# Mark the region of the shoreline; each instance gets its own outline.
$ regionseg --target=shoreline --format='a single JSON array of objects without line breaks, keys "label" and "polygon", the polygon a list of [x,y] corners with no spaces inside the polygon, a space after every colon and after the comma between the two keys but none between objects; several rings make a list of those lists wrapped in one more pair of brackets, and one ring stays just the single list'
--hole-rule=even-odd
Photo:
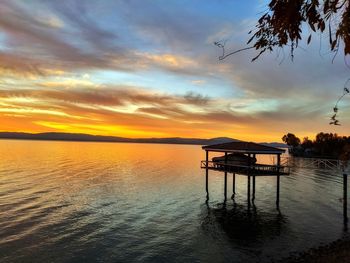
[{"label": "shoreline", "polygon": [[301,252],[292,253],[291,255],[277,262],[292,263],[300,263],[304,262],[311,263],[350,263],[350,237],[347,235],[330,243],[325,245],[321,245],[315,248],[311,248]]}]

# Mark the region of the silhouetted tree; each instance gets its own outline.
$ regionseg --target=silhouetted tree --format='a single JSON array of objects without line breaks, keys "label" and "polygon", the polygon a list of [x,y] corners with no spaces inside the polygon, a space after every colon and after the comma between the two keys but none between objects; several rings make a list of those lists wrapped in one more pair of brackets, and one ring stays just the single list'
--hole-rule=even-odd
[{"label": "silhouetted tree", "polygon": [[[302,40],[302,29],[305,25],[314,32],[323,32],[327,30],[330,50],[337,53],[341,42],[344,42],[344,51],[345,55],[350,54],[350,9],[349,0],[326,0],[322,1],[314,0],[271,0],[268,6],[268,11],[262,15],[256,26],[257,30],[253,34],[251,38],[248,42],[254,41],[254,47],[260,51],[256,58],[269,49],[271,51],[276,47],[282,47],[290,44],[291,52],[292,57],[294,48],[298,47],[299,40]],[[308,45],[311,41],[311,33],[307,40]]]},{"label": "silhouetted tree", "polygon": [[313,157],[331,158],[343,160],[344,161],[349,160],[350,154],[350,137],[343,136],[339,136],[335,133],[325,133],[321,132],[316,135],[315,140],[311,141],[306,136],[301,144],[301,147],[299,147],[300,140],[293,134],[289,133],[283,136],[282,140],[292,147],[291,153],[296,156]]},{"label": "silhouetted tree", "polygon": [[[217,46],[223,49],[223,55],[219,58],[221,59],[246,49],[255,49],[259,52],[252,60],[256,60],[260,55],[267,51],[273,51],[276,47],[279,48],[287,46],[290,47],[291,57],[293,59],[295,47],[297,48],[300,40],[302,40],[302,29],[308,28],[311,31],[315,32],[326,33],[328,37],[328,42],[330,50],[336,54],[341,46],[344,48],[344,55],[350,54],[350,0],[325,0],[321,1],[317,0],[271,0],[268,5],[268,9],[260,18],[257,23],[255,29],[248,33],[252,35],[247,43],[252,45],[225,55],[223,42],[214,42]],[[312,41],[312,33],[307,36],[307,45]]]},{"label": "silhouetted tree", "polygon": [[308,137],[304,137],[302,143],[301,142],[302,147],[304,150],[306,149],[310,149],[314,146],[313,145],[312,139],[311,141]]},{"label": "silhouetted tree", "polygon": [[283,142],[284,142],[288,145],[294,147],[298,147],[296,146],[300,145],[300,139],[293,134],[291,133],[289,133],[285,135],[282,138]]}]

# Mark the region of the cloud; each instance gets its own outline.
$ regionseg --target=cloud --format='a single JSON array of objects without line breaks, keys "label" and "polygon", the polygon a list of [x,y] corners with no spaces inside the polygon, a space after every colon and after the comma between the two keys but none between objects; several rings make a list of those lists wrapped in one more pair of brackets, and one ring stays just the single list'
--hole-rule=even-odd
[{"label": "cloud", "polygon": [[206,81],[204,80],[192,80],[191,83],[197,85],[202,85],[206,83]]},{"label": "cloud", "polygon": [[[67,90],[63,89],[17,90],[0,90],[0,116],[3,120],[0,130],[4,130],[5,126],[26,129],[25,127],[41,126],[40,131],[45,127],[51,130],[63,130],[69,132],[83,132],[85,126],[85,132],[89,132],[122,136],[148,137],[152,135],[193,137],[196,133],[200,137],[209,137],[221,135],[226,135],[243,139],[247,139],[254,134],[254,130],[258,130],[260,134],[255,134],[255,140],[261,139],[278,138],[286,131],[298,131],[310,136],[314,130],[318,131],[323,126],[316,123],[311,126],[307,126],[299,119],[320,117],[321,119],[324,113],[316,108],[313,112],[308,108],[293,107],[289,106],[281,107],[267,111],[259,111],[254,113],[234,111],[228,107],[221,107],[226,104],[225,100],[209,98],[193,93],[182,95],[175,95],[161,94],[128,87],[110,87],[101,89],[81,89]],[[13,119],[20,119],[21,125],[12,123]],[[328,125],[326,121],[323,127]]]},{"label": "cloud", "polygon": [[117,44],[120,40],[117,33],[104,29],[100,26],[96,20],[96,17],[91,17],[90,13],[97,7],[93,6],[89,6],[88,2],[74,1],[62,1],[58,2],[51,2],[52,9],[66,21],[71,26],[79,31],[79,36],[87,42],[95,51],[103,53],[118,52],[122,53],[124,50],[121,46]]},{"label": "cloud", "polygon": [[129,42],[112,30],[103,29],[98,24],[89,5],[84,3],[71,1],[64,1],[59,4],[53,2],[46,6],[35,2],[38,7],[47,9],[48,15],[36,17],[37,13],[23,7],[23,3],[5,1],[0,4],[0,27],[5,35],[4,44],[8,48],[1,51],[0,60],[0,68],[2,76],[12,76],[16,75],[31,76],[36,75],[40,76],[49,74],[55,71],[65,71],[109,69],[119,71],[136,71],[154,69],[166,71],[177,74],[200,74],[201,69],[196,60],[188,56],[164,52],[151,53],[128,47]]},{"label": "cloud", "polygon": [[[4,34],[3,44],[8,48],[1,51],[0,66],[3,75],[10,76],[15,74],[24,76],[33,75],[45,75],[53,71],[99,70],[104,69],[119,71],[132,71],[132,72],[156,69],[172,74],[205,76],[212,74],[208,60],[203,64],[202,54],[207,52],[202,49],[210,27],[215,32],[214,26],[203,26],[203,20],[199,17],[189,25],[186,21],[190,19],[193,12],[185,13],[182,21],[177,14],[165,10],[160,6],[154,6],[155,10],[160,10],[159,18],[154,15],[154,10],[150,9],[148,15],[139,8],[133,10],[132,22],[129,16],[123,16],[124,20],[114,26],[109,25],[105,28],[101,26],[103,19],[98,19],[96,12],[101,5],[97,3],[69,1],[53,2],[32,2],[33,7],[46,12],[37,12],[29,8],[25,3],[5,1],[0,3],[0,27]],[[145,40],[139,37],[137,31],[149,32],[146,34],[157,35],[159,30],[166,30],[163,48],[146,50],[134,44]],[[125,5],[121,2],[110,7],[116,9],[116,15],[131,11],[133,6],[143,4],[139,2],[131,2]],[[184,44],[193,47],[186,52],[181,48]],[[125,31],[125,27],[133,27],[135,31]],[[160,20],[164,20],[163,25],[159,24]],[[170,42],[175,48],[169,48]],[[209,49],[206,43],[203,48]],[[117,7],[122,7],[121,12]],[[133,36],[137,41],[132,41]],[[109,5],[107,2],[102,5]]]},{"label": "cloud", "polygon": [[[4,103],[12,107],[7,107],[6,113],[35,115],[47,115],[51,121],[56,120],[57,123],[57,117],[65,117],[66,123],[70,119],[93,119],[121,125],[136,126],[142,125],[149,128],[164,127],[171,125],[173,128],[186,126],[190,123],[196,123],[200,126],[208,128],[207,125],[217,125],[218,122],[223,124],[228,123],[231,127],[238,124],[249,123],[253,118],[231,111],[223,111],[216,107],[220,102],[192,92],[183,96],[175,95],[159,94],[133,88],[119,87],[118,89],[114,88],[103,89],[59,90],[0,90],[0,102]],[[42,117],[38,121],[42,121]]]},{"label": "cloud", "polygon": [[[24,8],[17,2],[3,1],[0,5],[0,27],[6,35],[5,43],[9,48],[1,58],[1,67],[4,69],[9,69],[13,70],[18,69],[28,73],[37,74],[41,74],[43,69],[60,68],[60,69],[113,68],[117,69],[123,67],[114,62],[119,59],[123,60],[124,50],[116,46],[108,46],[107,43],[112,41],[115,34],[100,29],[91,21],[84,19],[82,15],[78,16],[73,20],[73,14],[67,12],[64,18],[70,17],[69,22],[74,24],[75,29],[79,31],[79,34],[63,26],[63,22],[60,18],[53,14],[43,17],[37,18],[32,10],[28,10]],[[18,63],[15,62],[21,60],[24,65],[20,67]],[[92,49],[87,49],[86,45],[92,46]]]},{"label": "cloud", "polygon": [[9,76],[28,75],[26,76],[33,75],[44,75],[43,64],[44,64],[42,61],[25,57],[20,56],[16,54],[12,54],[1,52],[0,53],[0,76]]},{"label": "cloud", "polygon": [[138,105],[165,106],[175,104],[202,106],[208,104],[210,99],[201,95],[192,92],[182,96],[178,96],[148,92],[142,89],[138,88],[122,86],[113,86],[108,88],[92,89],[42,89],[37,90],[29,89],[0,90],[0,98],[9,100],[12,99],[16,102],[19,98],[23,101],[32,99],[46,101],[73,103],[92,105],[111,106],[119,106],[131,104]]},{"label": "cloud", "polygon": [[[185,136],[194,133],[200,137],[224,135],[252,137],[256,131],[272,136],[278,136],[286,130],[297,130],[306,134],[328,128],[328,114],[350,73],[339,58],[333,65],[328,58],[320,57],[318,44],[309,47],[308,51],[298,50],[293,63],[286,57],[281,65],[282,53],[276,58],[277,53],[264,56],[255,63],[249,62],[256,52],[243,52],[218,62],[219,50],[211,44],[214,40],[228,39],[226,47],[234,49],[245,46],[246,33],[254,23],[255,2],[223,1],[202,3],[198,0],[191,2],[169,1],[166,5],[162,2],[148,1],[36,1],[30,3],[17,1],[1,1],[0,6],[0,93],[1,119],[15,129],[31,129],[41,131],[45,128],[85,130],[109,133],[121,131],[126,134],[128,129],[140,135],[139,131],[165,135],[169,134]],[[340,108],[347,114],[346,104]],[[162,87],[163,93],[154,87]],[[310,119],[316,123],[309,126]]]}]

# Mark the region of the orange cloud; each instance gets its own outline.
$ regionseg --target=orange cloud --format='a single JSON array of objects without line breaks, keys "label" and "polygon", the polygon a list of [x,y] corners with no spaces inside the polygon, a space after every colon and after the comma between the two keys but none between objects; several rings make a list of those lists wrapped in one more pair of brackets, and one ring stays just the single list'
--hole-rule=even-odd
[{"label": "orange cloud", "polygon": [[[177,96],[147,92],[133,88],[120,87],[113,89],[84,89],[62,90],[58,89],[24,90],[0,90],[0,130],[40,132],[45,131],[75,132],[132,137],[170,137],[174,136],[189,137],[204,137],[229,136],[241,139],[254,141],[269,140],[279,141],[285,131],[300,132],[308,135],[323,129],[315,124],[312,128],[301,123],[295,123],[293,114],[289,114],[290,110],[286,109],[268,113],[258,112],[253,115],[222,108],[220,104],[226,102],[201,96],[192,93],[184,96]],[[305,114],[301,109],[294,109],[294,114]],[[310,116],[318,113],[312,112]]]}]

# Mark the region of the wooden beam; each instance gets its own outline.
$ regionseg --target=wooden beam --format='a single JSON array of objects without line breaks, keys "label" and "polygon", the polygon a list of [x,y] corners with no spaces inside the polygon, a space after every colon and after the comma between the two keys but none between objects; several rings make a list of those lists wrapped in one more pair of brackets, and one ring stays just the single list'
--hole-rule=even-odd
[{"label": "wooden beam", "polygon": [[255,197],[255,178],[256,180],[255,175],[253,175],[253,184],[252,189],[253,187],[252,192],[252,200],[254,203]]},{"label": "wooden beam", "polygon": [[233,190],[232,188],[233,192],[232,197],[230,198],[234,199],[235,195],[235,173],[233,173],[232,176],[232,184]]},{"label": "wooden beam", "polygon": [[209,195],[208,180],[209,173],[208,166],[208,151],[206,151],[206,191],[207,197],[206,195],[207,202],[209,199]]},{"label": "wooden beam", "polygon": [[[253,191],[252,196],[252,200],[254,203],[255,197],[255,178],[256,180],[254,173],[253,176],[253,188],[252,192]],[[256,158],[256,154],[253,154],[253,158]]]},{"label": "wooden beam", "polygon": [[279,168],[281,160],[280,155],[282,154],[277,154],[277,167],[278,165],[277,172],[277,186],[276,201],[276,206],[279,207],[280,189],[280,176],[279,172],[280,170]]},{"label": "wooden beam", "polygon": [[226,167],[228,159],[227,152],[225,152],[225,169],[224,184],[224,199],[226,202],[227,198],[227,167]]},{"label": "wooden beam", "polygon": [[344,224],[347,224],[348,220],[347,211],[347,174],[345,173],[343,173],[343,212]]},{"label": "wooden beam", "polygon": [[250,176],[251,177],[248,173],[247,180],[247,194],[248,208],[250,208],[250,178],[251,180]]}]

